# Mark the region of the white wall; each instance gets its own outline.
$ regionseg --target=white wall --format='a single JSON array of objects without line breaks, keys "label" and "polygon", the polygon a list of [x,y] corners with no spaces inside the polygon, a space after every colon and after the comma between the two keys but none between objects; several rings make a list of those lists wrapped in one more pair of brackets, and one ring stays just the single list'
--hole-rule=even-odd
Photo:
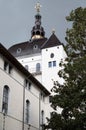
[{"label": "white wall", "polygon": [[[13,66],[12,75],[11,75],[4,71],[3,67],[4,65],[4,61],[3,57],[0,56],[0,87],[0,130],[4,129],[3,128],[4,117],[2,111],[2,105],[3,93],[3,89],[4,85],[8,85],[9,89],[10,89],[9,93],[8,112],[6,116],[5,117],[5,126],[6,130],[14,130],[16,129],[21,130],[22,128],[23,111],[23,93],[24,82],[25,76]],[[28,99],[30,102],[30,121],[31,127],[30,129],[34,130],[39,129],[40,116],[40,112],[43,108],[45,112],[47,110],[47,106],[49,104],[48,100],[46,100],[44,100],[48,102],[46,102],[44,102],[39,99],[41,90],[35,85],[32,82],[31,90],[29,90],[25,89],[25,101]],[[25,126],[25,129],[23,130],[27,130],[28,126],[25,122],[24,128]],[[25,116],[25,111],[24,112],[24,118]],[[47,115],[46,113],[45,118]],[[47,99],[47,97],[45,98]],[[24,104],[25,107],[25,103]],[[46,103],[48,104],[46,105]],[[25,108],[24,109],[25,110]]]},{"label": "white wall", "polygon": [[[38,81],[42,82],[42,65],[41,61],[42,63],[41,58],[41,54],[38,54],[34,55],[26,56],[22,57],[18,57],[17,59],[25,68],[25,65],[28,65],[28,71],[33,74],[33,75]],[[36,69],[36,64],[39,63],[40,63],[40,73],[38,72],[37,74]]]},{"label": "white wall", "polygon": [[[64,49],[63,51],[63,46],[61,45],[59,46],[54,47],[45,49],[42,50],[42,82],[46,88],[50,91],[53,86],[53,79],[54,81],[57,80],[60,82],[63,82],[63,79],[59,78],[58,73],[58,72],[61,68],[60,69],[59,64],[62,58],[63,60],[65,56],[63,53]],[[48,66],[48,62],[54,62],[52,61],[56,61],[56,66],[54,67],[50,67]],[[52,52],[54,55],[54,56],[52,59],[50,55],[51,55]]]},{"label": "white wall", "polygon": [[41,64],[41,55],[37,54],[39,55],[33,55],[26,57],[21,57],[16,59],[23,65],[23,66],[28,65],[30,73],[31,72],[32,73],[36,72],[36,64],[39,63]]}]

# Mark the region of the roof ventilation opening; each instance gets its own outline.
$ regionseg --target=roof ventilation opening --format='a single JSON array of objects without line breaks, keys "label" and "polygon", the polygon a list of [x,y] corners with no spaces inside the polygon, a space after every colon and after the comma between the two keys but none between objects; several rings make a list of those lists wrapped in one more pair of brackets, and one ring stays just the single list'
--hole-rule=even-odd
[{"label": "roof ventilation opening", "polygon": [[21,53],[21,48],[18,48],[17,50],[17,54]]}]

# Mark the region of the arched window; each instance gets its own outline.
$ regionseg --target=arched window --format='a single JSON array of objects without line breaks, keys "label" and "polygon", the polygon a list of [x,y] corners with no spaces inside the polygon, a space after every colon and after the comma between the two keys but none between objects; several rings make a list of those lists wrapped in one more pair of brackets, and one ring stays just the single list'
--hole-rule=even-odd
[{"label": "arched window", "polygon": [[44,110],[42,110],[41,113],[41,125],[45,124],[44,123]]},{"label": "arched window", "polygon": [[40,72],[40,63],[37,63],[36,66],[36,72]]},{"label": "arched window", "polygon": [[2,110],[3,113],[7,114],[8,108],[8,104],[9,92],[9,87],[6,85],[5,84],[3,91],[3,97]]},{"label": "arched window", "polygon": [[26,123],[29,123],[30,115],[30,101],[28,100],[26,100]]}]

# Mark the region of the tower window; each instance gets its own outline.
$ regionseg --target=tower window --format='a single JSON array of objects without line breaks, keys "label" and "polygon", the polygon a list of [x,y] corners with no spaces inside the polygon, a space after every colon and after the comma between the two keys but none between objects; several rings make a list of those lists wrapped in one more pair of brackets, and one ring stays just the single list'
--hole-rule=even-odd
[{"label": "tower window", "polygon": [[37,63],[36,66],[36,72],[40,72],[40,63]]},{"label": "tower window", "polygon": [[49,68],[57,66],[56,65],[56,61],[50,61],[49,63],[48,61],[48,66]]},{"label": "tower window", "polygon": [[36,34],[39,35],[40,35],[40,31],[37,31]]},{"label": "tower window", "polygon": [[56,61],[53,61],[53,67],[57,66],[56,65]]},{"label": "tower window", "polygon": [[26,100],[26,123],[29,123],[30,117],[30,101],[28,100]]},{"label": "tower window", "polygon": [[48,62],[48,67],[52,67],[52,62]]},{"label": "tower window", "polygon": [[9,87],[6,85],[5,84],[3,91],[3,99],[2,108],[2,112],[5,114],[7,114],[8,108],[8,103],[9,91]]},{"label": "tower window", "polygon": [[35,35],[35,32],[33,32],[33,35]]},{"label": "tower window", "polygon": [[41,32],[41,36],[44,36],[44,34],[45,33]]}]

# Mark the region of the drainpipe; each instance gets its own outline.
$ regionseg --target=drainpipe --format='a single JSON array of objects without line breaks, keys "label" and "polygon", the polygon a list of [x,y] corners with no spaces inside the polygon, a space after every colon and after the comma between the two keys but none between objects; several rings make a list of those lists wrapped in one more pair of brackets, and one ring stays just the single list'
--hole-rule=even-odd
[{"label": "drainpipe", "polygon": [[5,130],[5,113],[3,113],[3,130]]},{"label": "drainpipe", "polygon": [[40,119],[41,107],[41,95],[39,93],[39,130],[40,130]]},{"label": "drainpipe", "polygon": [[24,117],[25,105],[25,84],[23,87],[23,117],[22,126],[22,130],[24,130]]}]

